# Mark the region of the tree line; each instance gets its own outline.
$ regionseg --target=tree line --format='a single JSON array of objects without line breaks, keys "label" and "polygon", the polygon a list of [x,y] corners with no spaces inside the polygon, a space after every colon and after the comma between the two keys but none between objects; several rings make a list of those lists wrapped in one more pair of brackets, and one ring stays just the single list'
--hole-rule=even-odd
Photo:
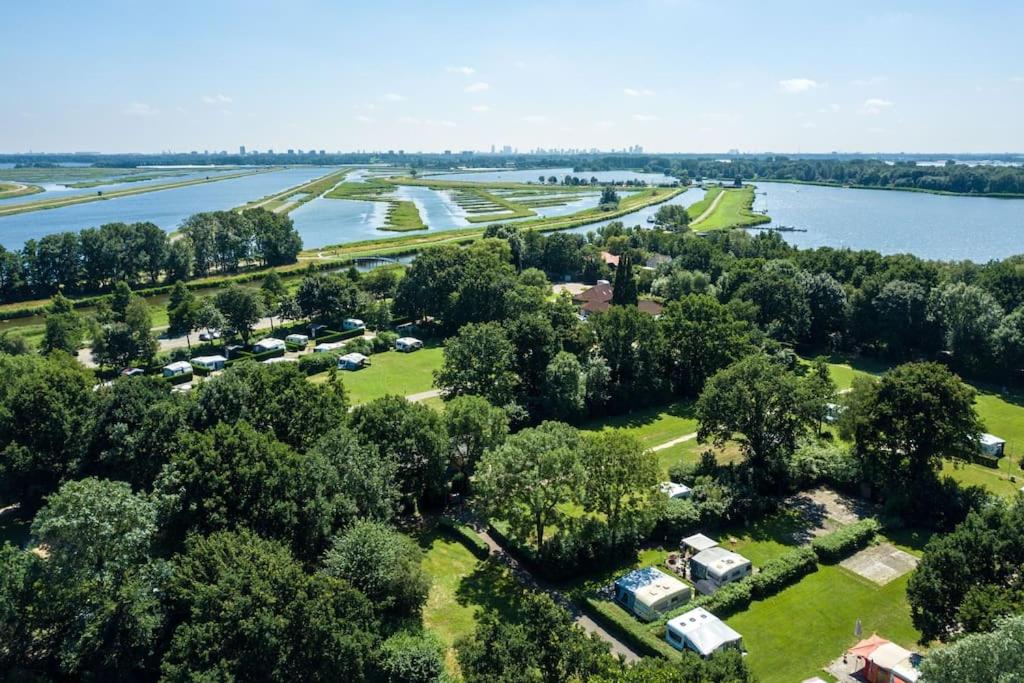
[{"label": "tree line", "polygon": [[240,212],[226,211],[199,213],[187,218],[180,228],[181,238],[173,238],[153,223],[112,223],[76,232],[62,232],[27,241],[21,250],[8,250],[0,245],[0,303],[50,295],[58,291],[80,294],[106,291],[122,280],[133,287],[183,281],[215,273],[232,273],[248,266],[272,266],[295,262],[303,244],[288,216],[257,208]]}]

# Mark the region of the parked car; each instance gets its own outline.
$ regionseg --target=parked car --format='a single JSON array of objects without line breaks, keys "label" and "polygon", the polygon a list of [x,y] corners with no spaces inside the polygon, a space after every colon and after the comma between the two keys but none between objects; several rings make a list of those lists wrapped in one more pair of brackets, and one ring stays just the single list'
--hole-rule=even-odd
[{"label": "parked car", "polygon": [[206,342],[210,342],[214,340],[219,339],[223,336],[220,330],[209,330],[200,333],[199,337],[200,341]]},{"label": "parked car", "polygon": [[128,367],[123,369],[120,373],[122,377],[130,377],[141,376],[145,375],[144,369],[135,367]]}]

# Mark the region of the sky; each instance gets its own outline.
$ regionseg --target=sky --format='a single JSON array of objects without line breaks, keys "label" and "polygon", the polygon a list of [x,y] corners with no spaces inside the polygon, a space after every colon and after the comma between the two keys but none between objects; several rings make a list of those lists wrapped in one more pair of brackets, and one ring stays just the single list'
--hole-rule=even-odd
[{"label": "sky", "polygon": [[690,0],[459,2],[363,2],[186,0],[165,3],[88,1],[8,4],[0,22],[0,152],[140,152],[257,149],[397,150],[418,151],[559,148],[617,148],[641,144],[647,152],[952,152],[1024,152],[1024,48],[1020,39],[1024,2],[787,2]]}]

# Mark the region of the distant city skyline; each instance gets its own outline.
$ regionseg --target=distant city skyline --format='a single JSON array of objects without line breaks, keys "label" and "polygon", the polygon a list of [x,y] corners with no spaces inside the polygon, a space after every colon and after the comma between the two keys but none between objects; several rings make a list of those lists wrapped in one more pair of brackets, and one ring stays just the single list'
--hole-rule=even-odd
[{"label": "distant city skyline", "polygon": [[695,0],[571,3],[393,3],[384,17],[375,5],[307,1],[290,4],[186,1],[164,6],[100,0],[94,3],[16,4],[6,8],[0,31],[0,59],[5,64],[4,105],[0,110],[0,153],[97,151],[110,153],[209,150],[318,150],[495,151],[641,149],[646,152],[915,153],[1024,153],[1024,72],[1018,42],[1024,4],[994,1],[978,7],[956,2],[764,3],[742,0],[726,4]]}]

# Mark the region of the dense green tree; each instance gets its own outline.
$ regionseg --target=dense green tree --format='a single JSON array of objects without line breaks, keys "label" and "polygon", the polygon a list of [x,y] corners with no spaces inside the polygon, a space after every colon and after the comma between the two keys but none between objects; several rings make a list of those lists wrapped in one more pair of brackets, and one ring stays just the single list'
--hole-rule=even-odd
[{"label": "dense green tree", "polygon": [[243,210],[242,215],[252,223],[254,245],[252,254],[263,266],[274,266],[295,262],[302,247],[302,241],[290,218],[284,213],[279,213],[260,208]]},{"label": "dense green tree", "polygon": [[168,320],[168,335],[175,337],[185,336],[189,347],[191,348],[189,335],[199,327],[198,318],[199,303],[193,292],[185,286],[183,282],[179,280],[175,284],[169,296],[167,308]]},{"label": "dense green tree", "polygon": [[541,389],[542,405],[547,416],[553,419],[568,422],[575,422],[586,413],[586,378],[583,367],[574,355],[564,350],[555,355],[545,370]]},{"label": "dense green tree", "polygon": [[247,344],[255,326],[265,312],[262,300],[257,291],[233,283],[216,294],[214,301],[217,308],[223,316],[226,324],[236,332],[242,339],[243,343]]},{"label": "dense green tree", "polygon": [[691,651],[685,651],[680,659],[670,660],[659,658],[645,658],[636,664],[622,668],[609,675],[594,679],[594,683],[755,683],[756,679],[746,666],[742,653],[734,649],[729,649],[718,652],[705,660]]},{"label": "dense green tree", "polygon": [[[639,536],[647,535],[653,525],[663,496],[658,489],[659,472],[656,458],[646,450],[635,436],[621,429],[583,434],[581,457],[584,474],[582,502],[585,511],[603,515],[610,532],[612,546],[622,539],[623,532],[632,530]],[[629,540],[638,541],[640,537]]]},{"label": "dense green tree", "polygon": [[619,409],[648,404],[658,399],[667,387],[661,363],[663,340],[654,319],[634,306],[613,306],[606,312],[594,316],[593,325],[597,337],[600,354],[607,364],[610,374],[610,392],[614,406]]},{"label": "dense green tree", "polygon": [[297,291],[295,298],[302,315],[335,327],[340,327],[343,320],[354,315],[360,305],[358,288],[348,279],[336,275],[314,274],[303,278]]},{"label": "dense green tree", "polygon": [[828,273],[809,274],[803,273],[802,280],[809,311],[809,323],[807,337],[810,342],[818,344],[826,343],[843,330],[846,316],[847,296],[841,284]]},{"label": "dense green tree", "polygon": [[668,230],[682,232],[688,229],[690,218],[686,207],[680,204],[663,204],[659,208],[654,217],[657,225],[662,228]]},{"label": "dense green tree", "polygon": [[945,284],[932,292],[930,308],[932,314],[941,327],[946,350],[951,351],[955,363],[967,371],[978,371],[991,361],[994,353],[994,333],[1003,317],[1003,311],[993,296],[977,286],[959,282]]},{"label": "dense green tree", "polygon": [[431,580],[421,567],[423,552],[411,538],[379,522],[362,521],[356,523],[335,539],[323,559],[323,570],[328,574],[345,580],[365,594],[376,607],[395,616],[405,617],[418,615],[425,603]]},{"label": "dense green tree", "polygon": [[946,681],[970,680],[979,683],[1002,683],[1015,680],[1024,670],[1024,615],[1000,620],[997,628],[990,632],[965,636],[949,645],[932,649],[921,664],[921,683],[939,683]]},{"label": "dense green tree", "polygon": [[514,371],[515,348],[509,340],[503,327],[495,323],[467,324],[460,329],[457,335],[449,339],[444,349],[444,361],[441,369],[435,372],[435,383],[448,398],[463,395],[477,395],[486,397],[494,405],[503,406],[512,402],[519,380]]},{"label": "dense green tree", "polygon": [[540,401],[545,372],[552,359],[559,350],[554,329],[549,319],[541,313],[530,313],[505,322],[506,336],[515,349],[513,370],[519,381],[519,393],[523,398],[522,402],[527,405],[536,405]]},{"label": "dense green tree", "polygon": [[811,314],[806,286],[800,280],[799,271],[791,261],[775,260],[756,268],[749,280],[738,287],[734,296],[740,300],[752,302],[757,308],[756,322],[771,336],[784,342],[793,342],[805,337],[810,330]]},{"label": "dense green tree", "polygon": [[390,637],[381,644],[379,659],[379,668],[386,683],[435,683],[446,680],[444,653],[444,647],[437,636],[430,631],[423,631],[416,633],[402,631]]},{"label": "dense green tree", "polygon": [[117,285],[110,301],[110,312],[105,317],[104,323],[94,338],[92,352],[93,359],[99,364],[114,367],[125,367],[135,361],[145,364],[150,363],[157,352],[157,343],[152,331],[152,317],[148,306],[145,301],[133,293],[125,282],[121,281]]},{"label": "dense green tree", "polygon": [[1004,317],[994,332],[994,342],[996,355],[1000,367],[1005,370],[1018,371],[1024,367],[1024,306],[1016,309]]},{"label": "dense green tree", "polygon": [[615,275],[612,285],[612,295],[611,304],[616,305],[637,305],[638,294],[636,278],[633,269],[633,254],[627,250],[620,258],[615,270]]},{"label": "dense green tree", "polygon": [[41,560],[36,554],[21,549],[5,541],[0,547],[0,671],[13,673],[17,667],[26,665],[26,654],[31,652],[32,636],[32,625],[27,617],[34,594],[33,585]]},{"label": "dense green tree", "polygon": [[59,292],[54,295],[50,308],[45,317],[45,332],[39,348],[44,353],[59,350],[72,355],[77,354],[86,330],[86,324],[80,315],[76,312],[68,299]]},{"label": "dense green tree", "polygon": [[488,516],[507,521],[513,533],[524,543],[532,535],[539,549],[543,549],[546,527],[557,523],[561,518],[560,505],[580,500],[583,477],[579,448],[579,435],[573,428],[557,422],[544,422],[539,427],[525,429],[509,437],[501,446],[485,453],[478,466],[474,485],[479,503]]},{"label": "dense green tree", "polygon": [[801,403],[798,379],[794,374],[761,354],[754,354],[740,360],[714,375],[706,384],[697,403],[696,411],[699,422],[698,440],[721,446],[732,440],[738,442],[757,485],[764,491],[773,490],[774,485],[784,479],[788,459],[795,449],[798,437],[807,430],[806,409]]},{"label": "dense green tree", "polygon": [[452,465],[468,477],[472,474],[478,461],[486,450],[496,448],[503,443],[509,432],[509,420],[505,411],[492,405],[483,396],[463,395],[450,400],[445,406],[444,421],[448,438]]},{"label": "dense green tree", "polygon": [[170,641],[162,663],[162,678],[168,681],[226,680],[275,681],[361,681],[367,678],[374,643],[379,637],[371,603],[358,591],[340,579],[319,574],[307,575],[282,544],[263,539],[248,531],[218,533],[191,539],[185,553],[175,558],[168,596],[174,613]]}]

